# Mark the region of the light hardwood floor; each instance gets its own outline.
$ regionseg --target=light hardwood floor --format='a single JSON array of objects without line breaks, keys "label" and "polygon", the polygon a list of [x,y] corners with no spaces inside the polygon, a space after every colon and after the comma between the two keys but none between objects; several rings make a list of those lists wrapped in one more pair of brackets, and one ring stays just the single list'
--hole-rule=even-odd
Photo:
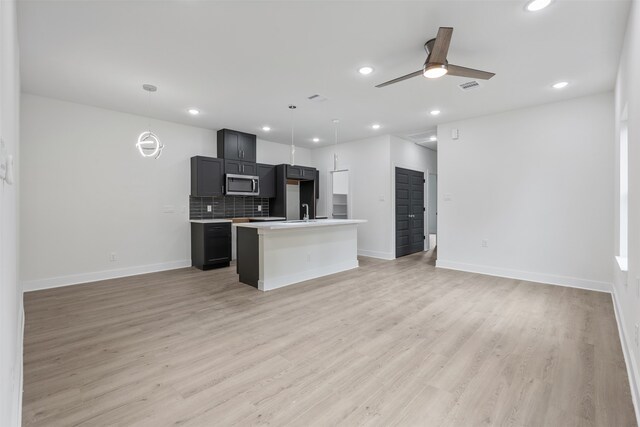
[{"label": "light hardwood floor", "polygon": [[538,426],[632,426],[636,423],[610,296],[606,294],[433,268],[430,252],[387,261],[362,258],[360,269],[265,293],[239,283],[233,267],[206,272],[186,269],[29,293],[25,297],[26,318],[24,386],[24,426],[120,425],[188,426],[261,425],[349,425],[466,426],[487,425]]}]

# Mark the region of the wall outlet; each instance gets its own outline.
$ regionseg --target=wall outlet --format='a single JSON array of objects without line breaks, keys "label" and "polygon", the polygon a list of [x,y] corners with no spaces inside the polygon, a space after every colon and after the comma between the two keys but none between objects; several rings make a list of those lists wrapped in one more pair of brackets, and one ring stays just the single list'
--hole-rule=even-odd
[{"label": "wall outlet", "polygon": [[116,252],[111,252],[109,255],[109,260],[110,262],[114,262],[118,261],[118,257]]},{"label": "wall outlet", "polygon": [[485,248],[488,247],[488,241],[487,239],[483,239],[481,242],[481,247]]},{"label": "wall outlet", "polygon": [[212,212],[212,205],[207,205],[207,212]]},{"label": "wall outlet", "polygon": [[635,327],[635,335],[634,337],[636,346],[638,346],[640,341],[640,325],[638,324],[636,324]]},{"label": "wall outlet", "polygon": [[257,211],[260,212],[262,212],[262,205],[258,205],[257,207]]}]

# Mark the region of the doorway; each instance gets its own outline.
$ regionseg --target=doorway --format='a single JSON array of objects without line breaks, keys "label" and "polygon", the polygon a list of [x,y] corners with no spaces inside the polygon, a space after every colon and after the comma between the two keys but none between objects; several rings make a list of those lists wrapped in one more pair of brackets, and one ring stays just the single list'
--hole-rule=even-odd
[{"label": "doorway", "polygon": [[395,202],[396,224],[396,257],[399,257],[422,251],[424,250],[425,236],[425,228],[424,187],[425,181],[423,172],[396,167],[395,170],[395,190],[396,198]]}]

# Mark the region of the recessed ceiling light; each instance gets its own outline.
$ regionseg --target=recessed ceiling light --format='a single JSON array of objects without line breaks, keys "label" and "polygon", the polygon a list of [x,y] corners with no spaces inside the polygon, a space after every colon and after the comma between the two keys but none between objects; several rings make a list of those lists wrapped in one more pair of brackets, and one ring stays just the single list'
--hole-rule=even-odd
[{"label": "recessed ceiling light", "polygon": [[316,143],[320,141],[320,139],[316,137],[311,140],[315,143]]},{"label": "recessed ceiling light", "polygon": [[552,85],[553,88],[557,89],[561,89],[567,86],[568,84],[568,82],[564,81],[560,81],[562,82],[558,82]]},{"label": "recessed ceiling light", "polygon": [[188,113],[192,115],[197,115],[201,112],[197,109],[193,108],[189,109],[188,108]]},{"label": "recessed ceiling light", "polygon": [[432,110],[430,113],[430,114],[436,116],[434,115],[438,115],[442,112],[439,110]]},{"label": "recessed ceiling light", "polygon": [[263,126],[262,129],[263,131],[267,132],[271,130],[272,129],[268,126]]},{"label": "recessed ceiling light", "polygon": [[380,124],[373,124],[371,127],[375,130],[379,129],[380,128]]},{"label": "recessed ceiling light", "polygon": [[530,0],[526,5],[526,10],[529,11],[533,12],[541,10],[545,8],[551,4],[552,0]]},{"label": "recessed ceiling light", "polygon": [[359,73],[363,75],[367,75],[373,72],[374,69],[372,67],[368,66],[365,66],[358,69]]},{"label": "recessed ceiling light", "polygon": [[437,139],[437,137],[435,136],[431,136],[430,139],[430,141],[436,141]]}]

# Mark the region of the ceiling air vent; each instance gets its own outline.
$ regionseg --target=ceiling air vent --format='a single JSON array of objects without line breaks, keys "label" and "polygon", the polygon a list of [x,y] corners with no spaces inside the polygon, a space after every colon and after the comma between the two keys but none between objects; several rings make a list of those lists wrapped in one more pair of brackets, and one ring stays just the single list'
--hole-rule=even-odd
[{"label": "ceiling air vent", "polygon": [[316,102],[323,102],[327,100],[327,98],[322,96],[318,94],[315,94],[308,97],[308,100]]},{"label": "ceiling air vent", "polygon": [[468,81],[470,82],[463,83],[458,86],[462,89],[461,90],[465,91],[473,89],[480,87],[480,83],[476,81]]}]

